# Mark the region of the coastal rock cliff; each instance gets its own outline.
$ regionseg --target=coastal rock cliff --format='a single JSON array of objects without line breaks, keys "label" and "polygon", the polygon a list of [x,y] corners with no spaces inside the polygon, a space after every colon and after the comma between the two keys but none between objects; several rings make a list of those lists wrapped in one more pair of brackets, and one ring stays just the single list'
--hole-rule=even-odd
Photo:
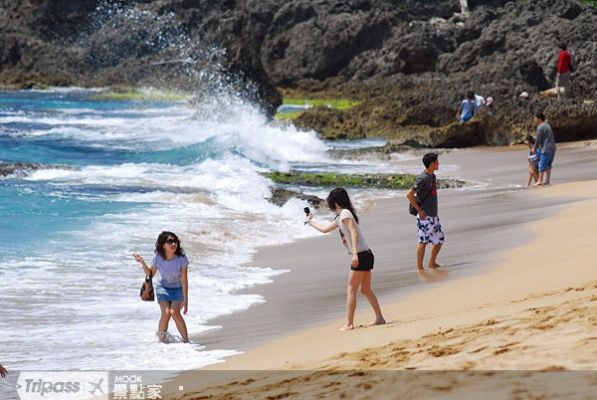
[{"label": "coastal rock cliff", "polygon": [[[449,0],[325,0],[307,1],[241,0],[207,1],[173,0],[101,1],[31,0],[18,2],[2,2],[0,16],[0,82],[27,86],[36,84],[85,85],[141,84],[186,87],[216,72],[228,76],[226,83],[241,88],[252,87],[245,95],[260,102],[270,115],[281,102],[278,90],[306,97],[348,97],[360,101],[360,105],[347,111],[313,108],[296,120],[298,126],[317,129],[325,137],[387,137],[403,143],[420,146],[459,146],[512,143],[531,128],[530,113],[544,109],[555,127],[558,141],[597,136],[597,65],[597,10],[588,4],[570,0],[470,0],[468,13],[462,14],[460,1]],[[560,100],[539,98],[538,92],[553,86],[559,42],[566,42],[573,55],[575,70],[566,98]],[[455,123],[454,113],[461,94],[469,90],[495,99],[494,108],[465,127]],[[527,100],[517,97],[522,91],[531,94]]]}]

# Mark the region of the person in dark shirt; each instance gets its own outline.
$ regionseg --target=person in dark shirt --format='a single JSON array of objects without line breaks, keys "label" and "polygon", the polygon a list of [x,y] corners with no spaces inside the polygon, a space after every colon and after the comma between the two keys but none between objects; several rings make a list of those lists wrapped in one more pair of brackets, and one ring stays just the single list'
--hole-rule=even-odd
[{"label": "person in dark shirt", "polygon": [[406,196],[410,203],[417,211],[418,242],[417,251],[417,268],[423,271],[423,262],[427,244],[431,243],[433,245],[428,267],[435,268],[442,266],[435,261],[445,240],[438,214],[437,183],[435,171],[439,169],[439,164],[438,155],[434,153],[426,153],[422,159],[425,169],[418,177]]},{"label": "person in dark shirt", "polygon": [[[545,185],[549,185],[551,176],[552,165],[555,157],[556,149],[556,145],[553,130],[547,122],[544,113],[539,112],[534,115],[534,122],[537,126],[537,131],[535,141],[533,148],[534,152],[539,154],[538,170],[539,176],[536,186]],[[545,175],[545,182],[543,179]]]}]

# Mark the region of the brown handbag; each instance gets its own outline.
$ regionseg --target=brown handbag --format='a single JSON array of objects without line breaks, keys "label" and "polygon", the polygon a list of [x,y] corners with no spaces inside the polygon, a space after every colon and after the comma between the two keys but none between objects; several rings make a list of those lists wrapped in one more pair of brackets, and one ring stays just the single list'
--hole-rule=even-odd
[{"label": "brown handbag", "polygon": [[152,274],[150,271],[150,275],[145,277],[145,279],[141,287],[140,294],[140,296],[141,300],[146,301],[154,301],[155,297],[154,296],[154,290],[152,282]]}]

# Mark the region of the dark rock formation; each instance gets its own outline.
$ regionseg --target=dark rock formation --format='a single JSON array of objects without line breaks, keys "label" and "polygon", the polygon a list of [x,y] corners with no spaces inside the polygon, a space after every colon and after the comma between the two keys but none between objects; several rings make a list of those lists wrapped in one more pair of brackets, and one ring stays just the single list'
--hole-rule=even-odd
[{"label": "dark rock formation", "polygon": [[235,10],[235,1],[134,1],[84,0],[78,1],[54,0],[26,1],[19,2],[3,1],[0,5],[0,83],[20,86],[69,85],[99,86],[110,85],[149,85],[167,88],[181,88],[211,94],[225,86],[247,98],[262,105],[270,116],[280,103],[281,98],[272,80],[266,75],[261,63],[258,46],[246,44],[252,39],[245,31],[247,26],[243,18],[248,9]]},{"label": "dark rock formation", "polygon": [[316,196],[293,191],[284,188],[278,187],[272,188],[272,197],[268,200],[272,203],[278,206],[282,206],[287,203],[290,199],[295,198],[306,201],[315,208],[318,208],[323,205],[326,205],[325,201]]},{"label": "dark rock formation", "polygon": [[16,163],[0,161],[0,177],[15,176],[25,176],[32,171],[35,171],[41,169],[72,169],[71,167],[56,165],[51,165],[31,163],[17,162]]},{"label": "dark rock formation", "polygon": [[[207,94],[210,88],[228,85],[261,102],[270,115],[281,100],[276,87],[299,94],[350,97],[363,101],[360,108],[345,112],[310,110],[297,123],[335,137],[391,136],[422,145],[449,143],[456,145],[509,143],[518,139],[518,133],[531,128],[529,114],[540,107],[546,110],[560,138],[567,139],[596,133],[594,105],[587,105],[586,101],[595,99],[597,91],[597,9],[575,0],[470,0],[470,14],[460,15],[460,2],[453,0],[290,0],[282,2],[271,0],[149,0],[107,1],[26,0],[18,2],[3,1],[0,7],[0,82],[27,85],[34,83],[100,85],[119,83],[195,87]],[[559,42],[567,42],[576,66],[566,99],[556,103],[533,98],[534,94],[553,85]],[[493,120],[478,120],[471,126],[454,125],[454,114],[460,95],[468,90],[496,98]],[[523,90],[531,94],[531,102],[517,99]]]}]

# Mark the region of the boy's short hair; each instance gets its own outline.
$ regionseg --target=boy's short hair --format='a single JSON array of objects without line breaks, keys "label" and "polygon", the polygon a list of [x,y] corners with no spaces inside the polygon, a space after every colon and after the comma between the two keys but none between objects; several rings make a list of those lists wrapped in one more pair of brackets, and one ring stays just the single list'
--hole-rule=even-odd
[{"label": "boy's short hair", "polygon": [[423,156],[422,161],[425,167],[428,168],[434,162],[438,160],[438,155],[435,153],[428,153]]},{"label": "boy's short hair", "polygon": [[524,142],[529,142],[530,144],[534,144],[535,142],[535,140],[533,136],[529,135],[527,135],[524,140]]},{"label": "boy's short hair", "polygon": [[534,116],[542,121],[545,121],[546,120],[545,115],[541,112],[536,112]]},{"label": "boy's short hair", "polygon": [[560,47],[560,49],[565,51],[567,50],[567,46],[566,43],[562,42],[559,47]]},{"label": "boy's short hair", "polygon": [[467,94],[467,99],[475,99],[475,93],[472,91],[468,91]]}]

